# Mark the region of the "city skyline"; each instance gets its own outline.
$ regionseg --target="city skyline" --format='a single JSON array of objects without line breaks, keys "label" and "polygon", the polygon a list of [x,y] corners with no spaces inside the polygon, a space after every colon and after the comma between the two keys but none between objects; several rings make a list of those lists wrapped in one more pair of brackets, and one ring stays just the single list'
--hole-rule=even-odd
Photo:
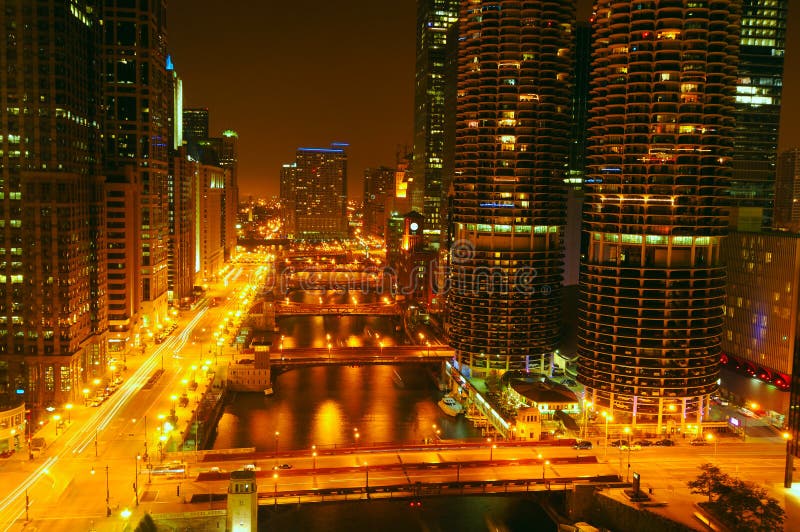
[{"label": "city skyline", "polygon": [[[413,149],[413,123],[416,1],[393,4],[360,0],[348,1],[349,9],[328,5],[318,6],[313,17],[305,13],[306,7],[296,4],[231,6],[219,11],[210,0],[172,0],[170,6],[169,48],[183,82],[186,107],[207,107],[211,114],[211,134],[231,128],[240,134],[240,196],[257,195],[278,196],[280,169],[299,145],[325,147],[333,140],[349,143],[349,198],[361,198],[363,170],[367,168],[393,164],[399,148]],[[800,112],[800,102],[789,97],[800,84],[800,70],[791,68],[800,61],[800,9],[789,6],[786,61],[779,144],[779,152],[800,144],[800,122],[790,118]],[[320,79],[350,80],[335,87],[328,97],[311,88],[321,85],[305,83],[315,71]],[[265,87],[258,90],[258,101],[280,102],[261,111],[246,95],[249,87]],[[344,29],[344,34],[362,34],[332,43],[332,30],[326,28]],[[578,20],[584,20],[590,12],[589,2],[578,0]],[[325,50],[338,60],[317,59],[313,50]],[[270,19],[279,18],[282,23],[266,32],[261,28]],[[327,23],[331,20],[342,20],[340,25]],[[265,37],[272,46],[264,46]]]}]

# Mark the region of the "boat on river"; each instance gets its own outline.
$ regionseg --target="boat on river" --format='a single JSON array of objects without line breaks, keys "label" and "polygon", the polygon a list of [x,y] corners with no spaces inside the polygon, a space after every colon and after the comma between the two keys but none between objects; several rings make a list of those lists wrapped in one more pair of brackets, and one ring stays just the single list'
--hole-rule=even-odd
[{"label": "boat on river", "polygon": [[457,416],[463,412],[463,408],[461,404],[452,397],[448,395],[446,395],[437,403],[440,409],[446,414],[453,417]]}]

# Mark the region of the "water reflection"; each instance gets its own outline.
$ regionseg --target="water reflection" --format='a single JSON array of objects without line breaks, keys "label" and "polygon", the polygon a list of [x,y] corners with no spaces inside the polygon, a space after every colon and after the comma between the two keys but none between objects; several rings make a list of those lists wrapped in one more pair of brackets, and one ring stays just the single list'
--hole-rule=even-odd
[{"label": "water reflection", "polygon": [[[434,437],[437,427],[443,438],[459,438],[480,437],[480,433],[462,417],[454,419],[443,414],[436,404],[441,396],[431,375],[437,367],[421,366],[316,367],[291,370],[272,379],[274,395],[269,397],[258,394],[237,394],[227,405],[219,425],[214,448],[253,447],[263,451],[273,450],[277,430],[281,449],[355,445],[357,431],[360,445],[382,442],[417,442]],[[279,319],[274,349],[282,343],[283,349],[316,347],[324,349],[329,342],[335,346],[387,346],[404,343],[398,331],[399,319],[385,316],[294,316]],[[365,302],[379,301],[380,294],[349,291],[318,290],[291,292],[288,297],[293,302],[306,303],[346,303],[355,295]]]},{"label": "water reflection", "polygon": [[[320,448],[387,442],[420,442],[425,438],[432,438],[437,427],[443,438],[477,438],[481,435],[463,416],[455,419],[444,415],[436,404],[440,395],[425,366],[366,366],[362,367],[322,367],[293,370],[280,375],[274,384],[275,395],[268,397],[253,393],[237,394],[226,408],[221,420],[214,448],[254,447],[262,451],[272,451],[275,445],[274,432],[280,432],[280,449],[310,449],[313,444]],[[403,381],[403,389],[393,383],[393,369]],[[360,436],[356,441],[355,428]]]}]

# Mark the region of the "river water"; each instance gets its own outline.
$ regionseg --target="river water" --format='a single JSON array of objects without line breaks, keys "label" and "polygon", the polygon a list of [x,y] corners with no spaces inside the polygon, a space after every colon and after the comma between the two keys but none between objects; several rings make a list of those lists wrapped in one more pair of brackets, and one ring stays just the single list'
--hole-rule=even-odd
[{"label": "river water", "polygon": [[[230,398],[218,425],[218,432],[213,449],[253,447],[260,451],[305,449],[315,445],[320,448],[390,442],[416,442],[435,437],[437,429],[441,438],[480,438],[480,433],[462,415],[454,419],[444,414],[435,403],[442,397],[431,374],[436,368],[420,365],[350,367],[344,366],[316,367],[291,370],[273,378],[273,395],[268,397],[255,393],[237,393]],[[346,316],[292,316],[277,321],[285,350],[294,347],[325,347],[329,342],[333,345],[391,345],[401,342],[396,323],[388,317]],[[344,303],[355,297],[366,301],[375,301],[377,296],[358,292],[297,291],[290,294],[291,301],[311,303]]]}]

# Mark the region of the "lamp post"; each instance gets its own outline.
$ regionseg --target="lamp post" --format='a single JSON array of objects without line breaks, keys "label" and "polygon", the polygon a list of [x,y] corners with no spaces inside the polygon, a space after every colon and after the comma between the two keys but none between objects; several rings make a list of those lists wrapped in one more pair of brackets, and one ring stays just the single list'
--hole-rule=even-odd
[{"label": "lamp post", "polygon": [[793,474],[793,460],[794,456],[792,452],[791,446],[791,442],[792,436],[789,432],[784,432],[782,435],[786,442],[786,453],[785,468],[784,487],[788,488],[792,488]]},{"label": "lamp post", "polygon": [[604,455],[604,459],[607,459],[608,441],[608,423],[613,420],[613,416],[606,412],[603,412],[603,416],[605,420],[605,436]]},{"label": "lamp post", "polygon": [[87,406],[88,404],[88,396],[90,391],[89,388],[83,388],[82,392],[84,397],[84,406]]},{"label": "lamp post", "polygon": [[135,468],[135,475],[134,479],[133,488],[135,495],[135,503],[138,508],[139,503],[138,490],[138,483],[139,465],[139,461],[142,457],[140,455],[136,455]]},{"label": "lamp post", "polygon": [[356,448],[358,448],[358,446],[360,438],[360,434],[358,430],[358,428],[354,428],[354,440]]},{"label": "lamp post", "polygon": [[365,471],[365,490],[367,499],[371,498],[370,497],[369,490],[369,476],[368,463],[364,461]]},{"label": "lamp post", "polygon": [[[110,503],[109,476],[109,466],[107,465],[105,466],[106,480],[106,496],[105,500],[106,504],[106,515],[108,518],[111,514]],[[91,471],[91,475],[95,475],[95,470],[93,465]]]},{"label": "lamp post", "polygon": [[710,432],[706,434],[706,440],[710,442],[713,441],[714,445],[714,457],[716,461],[717,453],[717,440],[711,432]]},{"label": "lamp post", "polygon": [[66,408],[68,418],[67,423],[68,425],[71,424],[71,409],[73,408],[73,404],[71,403],[67,403],[65,406],[65,410]]},{"label": "lamp post", "polygon": [[315,473],[316,469],[316,462],[317,452],[315,451],[312,452],[313,464],[313,470]]},{"label": "lamp post", "polygon": [[59,414],[56,414],[52,416],[55,423],[55,434],[58,435],[59,421],[60,423],[61,417]]},{"label": "lamp post", "polygon": [[627,465],[626,478],[626,482],[629,482],[630,472],[631,466],[630,462],[631,452],[631,442],[630,438],[631,434],[631,430],[630,427],[625,427],[624,430],[627,436]]},{"label": "lamp post", "polygon": [[332,358],[331,350],[332,348],[332,344],[329,342],[328,341],[327,346],[329,356],[329,360],[333,359]]},{"label": "lamp post", "polygon": [[274,505],[277,510],[277,492],[278,478],[278,474],[276,471],[273,475],[274,483]]},{"label": "lamp post", "polygon": [[592,406],[592,402],[584,399],[583,404],[583,438],[586,439],[588,435],[588,426],[587,428],[588,420],[588,411]]}]

